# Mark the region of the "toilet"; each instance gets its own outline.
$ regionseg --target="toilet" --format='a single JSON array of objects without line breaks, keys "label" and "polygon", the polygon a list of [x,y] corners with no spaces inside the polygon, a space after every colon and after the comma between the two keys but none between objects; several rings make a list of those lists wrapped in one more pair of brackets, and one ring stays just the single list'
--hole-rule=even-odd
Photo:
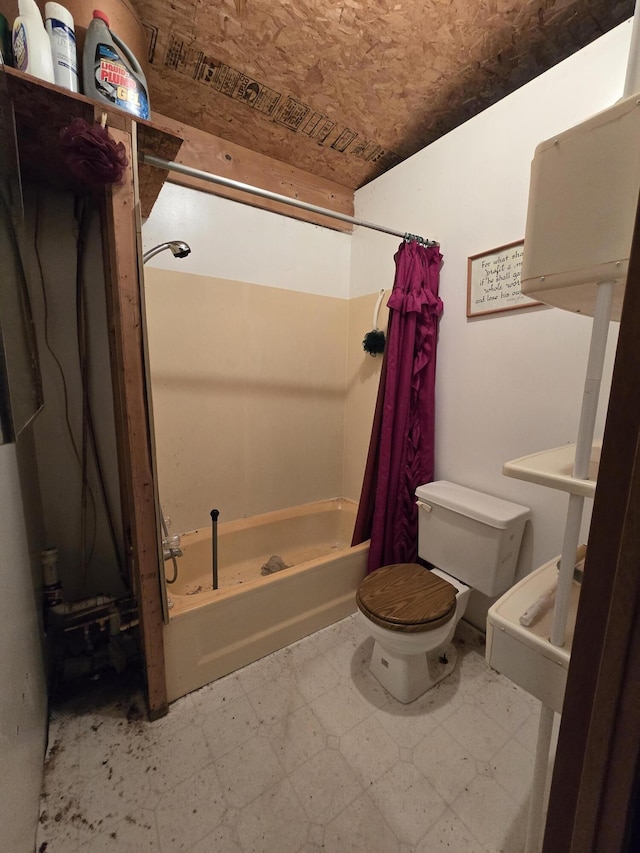
[{"label": "toilet", "polygon": [[389,693],[402,703],[409,704],[452,672],[456,663],[456,652],[452,642],[456,626],[464,614],[472,589],[491,597],[499,595],[512,585],[523,533],[530,510],[526,507],[446,481],[440,480],[418,487],[416,493],[418,509],[418,556],[433,567],[428,569],[416,563],[404,563],[384,566],[370,574],[361,582],[356,595],[357,606],[374,640],[370,671]]}]

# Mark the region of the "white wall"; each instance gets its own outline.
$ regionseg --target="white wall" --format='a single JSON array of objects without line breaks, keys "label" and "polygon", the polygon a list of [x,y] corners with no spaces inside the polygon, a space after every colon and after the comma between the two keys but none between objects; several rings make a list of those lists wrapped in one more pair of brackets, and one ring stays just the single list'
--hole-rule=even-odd
[{"label": "white wall", "polygon": [[0,734],[0,753],[4,770],[0,775],[0,822],[2,838],[0,848],[14,853],[31,853],[34,849],[42,779],[47,717],[46,689],[41,644],[42,640],[31,568],[31,562],[23,513],[15,444],[0,446],[0,518],[2,547],[0,551]]},{"label": "white wall", "polygon": [[148,262],[149,266],[173,271],[178,263],[181,272],[190,273],[347,299],[349,292],[350,235],[307,223],[200,192],[166,183],[143,228],[144,251],[169,240],[182,239],[189,243],[193,252],[184,259],[174,259],[169,251],[160,253]]},{"label": "white wall", "polygon": [[[440,292],[445,308],[440,327],[437,381],[436,477],[454,481],[528,505],[533,511],[533,522],[528,529],[518,569],[518,578],[560,552],[567,496],[501,476],[503,462],[535,451],[575,441],[591,325],[588,319],[544,306],[466,319],[467,257],[524,238],[530,164],[536,144],[613,104],[622,95],[631,25],[627,22],[355,193],[357,217],[439,240],[444,257]],[[370,292],[393,281],[393,253],[398,242],[357,228],[352,241],[351,297]],[[472,621],[483,624],[487,603],[477,596],[470,612]],[[607,376],[617,330],[613,327]]]},{"label": "white wall", "polygon": [[171,271],[146,268],[145,289],[159,493],[162,511],[172,519],[171,533],[181,533],[210,524],[209,513],[213,506],[221,511],[221,522],[342,495],[342,453],[345,413],[345,346],[349,303],[343,299],[180,272],[179,261]]}]

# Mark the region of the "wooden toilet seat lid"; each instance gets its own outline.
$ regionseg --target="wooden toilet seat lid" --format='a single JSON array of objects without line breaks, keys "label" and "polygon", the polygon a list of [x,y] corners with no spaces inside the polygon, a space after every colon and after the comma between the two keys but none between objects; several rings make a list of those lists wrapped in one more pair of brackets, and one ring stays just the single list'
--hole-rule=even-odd
[{"label": "wooden toilet seat lid", "polygon": [[404,563],[381,567],[367,576],[360,584],[356,598],[358,607],[374,623],[391,630],[410,632],[422,632],[434,629],[448,622],[455,615],[457,589],[451,584],[418,564]]}]

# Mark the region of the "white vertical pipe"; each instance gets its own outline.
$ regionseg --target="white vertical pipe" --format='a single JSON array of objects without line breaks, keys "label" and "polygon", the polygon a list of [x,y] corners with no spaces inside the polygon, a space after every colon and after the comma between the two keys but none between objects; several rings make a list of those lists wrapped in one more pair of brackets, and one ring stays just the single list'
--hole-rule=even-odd
[{"label": "white vertical pipe", "polygon": [[602,282],[597,285],[596,300],[581,413],[578,430],[573,476],[582,479],[588,479],[591,452],[606,348],[615,282]]},{"label": "white vertical pipe", "polygon": [[525,847],[524,853],[538,853],[541,843],[543,824],[544,797],[547,777],[551,742],[554,718],[554,711],[542,703],[535,757]]},{"label": "white vertical pipe", "polygon": [[[602,377],[615,282],[598,283],[591,339],[577,440],[573,476],[582,479],[588,479],[596,416]],[[576,551],[578,543],[584,503],[584,497],[570,494],[561,557],[550,641],[553,645],[564,646]]]},{"label": "white vertical pipe", "polygon": [[569,499],[559,571],[550,641],[555,646],[564,646],[567,620],[570,602],[574,568],[584,505],[584,496],[570,494]]}]

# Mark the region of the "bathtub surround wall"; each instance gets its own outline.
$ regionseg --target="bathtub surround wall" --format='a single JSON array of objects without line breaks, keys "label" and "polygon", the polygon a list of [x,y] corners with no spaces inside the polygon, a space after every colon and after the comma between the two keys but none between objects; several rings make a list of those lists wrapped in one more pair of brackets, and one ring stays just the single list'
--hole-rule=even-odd
[{"label": "bathtub surround wall", "polygon": [[[445,307],[440,326],[437,381],[436,475],[532,507],[532,522],[525,532],[517,579],[560,552],[567,496],[502,476],[503,462],[537,450],[575,441],[591,327],[589,319],[543,306],[466,319],[467,257],[524,237],[530,165],[536,144],[614,103],[622,95],[631,28],[626,22],[356,193],[356,216],[440,240],[444,257],[440,291]],[[176,470],[176,461],[160,445],[161,488],[177,475],[182,489],[180,500],[164,495],[177,506],[187,498],[206,522],[212,492],[227,491],[231,517],[280,506],[243,506],[261,464],[260,502],[269,499],[266,473],[277,483],[275,499],[284,501],[296,491],[296,503],[338,495],[359,499],[381,364],[361,349],[380,287],[392,287],[397,238],[355,227],[352,237],[167,184],[143,232],[146,247],[177,233],[176,222],[194,250],[180,265],[180,274],[196,273],[223,290],[231,281],[254,285],[244,307],[251,312],[257,307],[256,294],[265,291],[263,333],[279,340],[277,357],[251,343],[251,358],[265,359],[246,411],[229,383],[224,400],[238,415],[214,413],[214,423],[233,435],[232,464],[219,446],[220,465],[200,479],[201,455],[194,454],[191,472]],[[294,292],[303,306],[303,293],[317,295],[319,302],[343,301],[343,311],[325,311],[323,322],[338,324],[341,349],[328,369],[324,326],[318,338],[315,357],[304,362],[310,344],[297,330],[288,305],[269,314],[277,289]],[[307,394],[308,408],[295,398],[295,390],[311,384],[316,390],[331,387],[320,408],[332,424],[335,461],[316,487],[307,475],[313,468],[314,445],[300,428],[312,422],[320,396]],[[271,414],[260,451],[251,451],[244,430],[260,431],[255,419],[257,396],[270,396],[267,372],[272,371],[274,387],[290,391],[290,402],[299,406],[295,429]],[[222,321],[218,299],[209,312],[222,340],[241,338],[240,307],[232,308]],[[182,400],[177,387],[160,389],[154,375],[153,391],[170,420],[180,418],[169,399]],[[489,601],[474,595],[466,616],[483,628]],[[196,423],[200,445],[214,446],[219,431]],[[228,376],[238,376],[237,349],[224,355]],[[174,276],[177,263],[164,254],[148,264],[162,266]],[[613,325],[605,377],[609,376],[617,336]],[[176,531],[193,523],[191,514],[173,524]],[[210,382],[212,365],[194,372]],[[297,465],[282,468],[284,449]],[[171,425],[175,441],[193,441],[183,427],[182,440]],[[283,495],[279,483],[293,478]],[[146,298],[155,299],[150,278]],[[193,344],[188,334],[182,341],[188,350]],[[211,277],[214,273],[228,283],[224,286]],[[159,435],[166,428],[155,416]],[[182,287],[181,299],[188,299],[188,288]]]},{"label": "bathtub surround wall", "polygon": [[341,495],[345,381],[344,347],[347,335],[348,303],[341,299],[186,273],[174,266],[171,271],[154,269],[144,271],[160,498],[164,512],[172,519],[171,532],[183,532],[210,525],[209,510],[219,508],[221,522]]}]

